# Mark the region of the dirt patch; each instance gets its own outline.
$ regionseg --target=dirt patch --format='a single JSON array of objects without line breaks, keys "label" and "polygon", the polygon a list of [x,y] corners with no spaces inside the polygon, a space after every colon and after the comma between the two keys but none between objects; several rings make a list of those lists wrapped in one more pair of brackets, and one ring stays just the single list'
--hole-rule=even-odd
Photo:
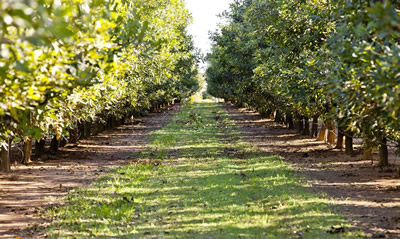
[{"label": "dirt patch", "polygon": [[[305,136],[300,136],[296,132],[265,118],[253,111],[243,108],[238,108],[231,105],[225,104],[224,109],[228,111],[231,117],[241,129],[240,134],[241,139],[259,147],[264,152],[281,155],[283,159],[291,165],[300,175],[304,175],[310,184],[310,191],[324,192],[335,201],[335,208],[341,214],[349,218],[353,225],[365,232],[372,238],[400,238],[400,180],[397,176],[396,166],[391,170],[383,170],[376,166],[377,162],[366,161],[360,160],[360,155],[349,156],[339,150],[335,150],[329,145],[323,142],[318,142]],[[395,156],[391,154],[391,162],[397,164]]]},{"label": "dirt patch", "polygon": [[70,189],[84,186],[89,184],[111,169],[134,161],[133,153],[145,150],[148,133],[165,126],[171,116],[180,110],[180,106],[176,105],[168,109],[164,109],[162,113],[154,113],[112,130],[105,131],[86,140],[81,140],[77,146],[68,145],[60,150],[51,160],[38,161],[29,166],[13,166],[10,174],[0,174],[0,238],[12,238],[18,236],[25,238],[37,236],[24,229],[29,227],[33,228],[46,222],[38,215],[42,208],[62,203],[61,199]]}]

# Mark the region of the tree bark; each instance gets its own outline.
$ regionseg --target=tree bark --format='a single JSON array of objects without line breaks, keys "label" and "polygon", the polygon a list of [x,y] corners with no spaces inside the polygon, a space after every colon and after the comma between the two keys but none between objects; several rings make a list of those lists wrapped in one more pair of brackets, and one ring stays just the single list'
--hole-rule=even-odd
[{"label": "tree bark", "polygon": [[304,129],[303,117],[298,117],[296,121],[297,131],[299,133],[303,133]]},{"label": "tree bark", "polygon": [[91,135],[91,122],[89,121],[85,121],[84,124],[84,135],[85,139],[89,138]]},{"label": "tree bark", "polygon": [[271,112],[268,116],[268,117],[270,120],[274,120],[275,118],[275,112],[271,111]]},{"label": "tree bark", "polygon": [[67,141],[65,137],[61,137],[59,141],[59,147],[64,147],[67,143]]},{"label": "tree bark", "polygon": [[76,144],[78,142],[78,138],[79,134],[78,128],[76,125],[74,128],[70,128],[69,131],[69,143],[74,144]]},{"label": "tree bark", "polygon": [[344,132],[345,131],[341,128],[338,129],[338,134],[337,141],[335,149],[343,149],[344,137],[345,137]]},{"label": "tree bark", "polygon": [[283,122],[282,121],[282,114],[280,110],[277,110],[275,114],[275,117],[274,122],[279,123]]},{"label": "tree bark", "polygon": [[372,151],[369,147],[365,147],[363,150],[362,160],[371,160],[371,162],[373,161],[372,152]]},{"label": "tree bark", "polygon": [[97,135],[103,131],[104,129],[104,124],[103,124],[98,120],[97,119],[94,123],[94,129],[92,133],[92,135]]},{"label": "tree bark", "polygon": [[289,129],[294,129],[294,125],[292,113],[291,115],[290,113],[286,115],[286,122],[287,124]]},{"label": "tree bark", "polygon": [[112,118],[109,116],[106,117],[106,121],[105,128],[107,129],[111,129],[112,127]]},{"label": "tree bark", "polygon": [[379,162],[378,166],[383,167],[384,167],[389,165],[388,156],[388,152],[387,139],[383,137],[382,142],[380,145],[379,152]]},{"label": "tree bark", "polygon": [[325,122],[324,122],[320,131],[319,136],[318,135],[317,141],[325,141],[326,135],[326,127]]},{"label": "tree bark", "polygon": [[335,144],[335,127],[334,122],[330,121],[328,121],[327,124],[328,129],[327,142],[330,144]]},{"label": "tree bark", "polygon": [[120,120],[114,115],[111,116],[112,122],[112,128],[116,128],[116,127],[120,126]]},{"label": "tree bark", "polygon": [[273,114],[272,110],[270,109],[265,110],[263,107],[261,110],[260,108],[261,114],[261,115],[267,118],[271,119],[271,115]]},{"label": "tree bark", "polygon": [[319,119],[318,115],[314,115],[313,117],[312,128],[311,133],[311,137],[313,138],[318,136],[318,117]]},{"label": "tree bark", "polygon": [[24,143],[23,148],[24,156],[23,160],[23,164],[27,165],[28,164],[32,162],[31,160],[32,150],[32,142],[33,140],[31,135]]},{"label": "tree bark", "polygon": [[58,151],[59,145],[59,139],[58,141],[57,136],[54,136],[51,142],[50,147],[50,152],[52,153],[56,153]]},{"label": "tree bark", "polygon": [[10,172],[11,169],[10,158],[9,150],[11,145],[9,139],[8,145],[8,149],[5,147],[1,147],[0,151],[1,163],[1,171],[4,172]]},{"label": "tree bark", "polygon": [[80,139],[84,139],[84,130],[85,132],[84,127],[84,122],[79,122],[78,125],[78,130],[79,134],[78,132],[79,135],[78,140]]},{"label": "tree bark", "polygon": [[35,142],[35,157],[40,157],[45,151],[45,140],[43,139],[40,140]]},{"label": "tree bark", "polygon": [[303,135],[310,135],[310,129],[309,118],[305,117],[304,118],[304,126]]},{"label": "tree bark", "polygon": [[348,154],[352,154],[354,153],[353,148],[353,136],[352,132],[347,131],[346,133],[345,140],[345,153]]}]

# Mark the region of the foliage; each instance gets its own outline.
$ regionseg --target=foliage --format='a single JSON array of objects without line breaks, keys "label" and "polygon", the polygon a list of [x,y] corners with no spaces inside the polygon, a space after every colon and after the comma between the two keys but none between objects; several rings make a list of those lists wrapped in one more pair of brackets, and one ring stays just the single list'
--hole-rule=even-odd
[{"label": "foliage", "polygon": [[156,1],[88,0],[62,0],[58,1],[40,0],[5,0],[0,5],[1,56],[0,61],[0,143],[11,137],[33,136],[37,139],[46,134],[55,134],[61,136],[69,127],[76,127],[76,123],[84,121],[104,120],[110,115],[121,116],[186,97],[198,90],[197,73],[197,57],[194,53],[192,40],[185,30],[190,21],[190,17],[182,1],[172,1],[168,0]]},{"label": "foliage", "polygon": [[398,141],[400,109],[399,73],[400,45],[400,16],[397,2],[349,1],[339,0],[333,1],[239,0],[232,4],[229,12],[224,13],[227,23],[211,36],[213,43],[212,52],[208,55],[209,67],[207,71],[207,80],[210,93],[215,96],[254,107],[262,111],[266,109],[283,111],[288,115],[295,115],[299,118],[320,115],[326,119],[336,119],[340,126],[354,133],[363,134],[372,141],[379,142],[384,136]]}]

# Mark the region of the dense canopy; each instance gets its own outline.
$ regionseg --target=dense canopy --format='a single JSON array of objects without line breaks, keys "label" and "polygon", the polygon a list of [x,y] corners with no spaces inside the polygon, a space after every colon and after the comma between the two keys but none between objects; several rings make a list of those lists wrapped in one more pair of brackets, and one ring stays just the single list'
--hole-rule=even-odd
[{"label": "dense canopy", "polygon": [[209,65],[207,76],[209,91],[214,96],[256,108],[262,112],[277,111],[277,115],[283,115],[288,122],[294,117],[298,120],[313,118],[322,118],[331,129],[334,125],[327,120],[335,120],[340,132],[349,136],[362,134],[365,144],[369,147],[381,146],[385,148],[387,139],[398,142],[400,129],[400,51],[400,24],[399,3],[395,1],[302,1],[272,0],[240,0],[231,5],[230,11],[225,13],[228,23],[212,35],[213,47],[208,57]]},{"label": "dense canopy", "polygon": [[190,95],[199,88],[197,65],[198,57],[193,53],[194,47],[190,36],[185,30],[191,19],[181,0],[146,1],[108,0],[7,0],[1,2],[0,29],[1,34],[0,71],[0,144],[6,148],[10,138],[15,141],[39,139],[47,135],[55,135],[58,139],[64,135],[68,135],[68,129],[76,129],[78,123],[86,122],[105,121],[110,117],[121,117],[142,112],[159,105],[182,99]]}]

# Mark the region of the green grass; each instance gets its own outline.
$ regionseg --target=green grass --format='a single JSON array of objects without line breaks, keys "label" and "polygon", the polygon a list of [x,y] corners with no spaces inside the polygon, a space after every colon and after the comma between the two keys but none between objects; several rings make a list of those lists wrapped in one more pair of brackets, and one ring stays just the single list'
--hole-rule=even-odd
[{"label": "green grass", "polygon": [[[152,134],[148,151],[135,155],[137,163],[119,168],[105,176],[89,187],[73,191],[65,198],[67,202],[65,206],[49,209],[45,214],[54,220],[47,229],[47,235],[56,238],[60,237],[83,238],[87,237],[106,238],[114,237],[131,238],[340,238],[361,236],[360,232],[351,230],[348,222],[331,210],[326,196],[309,193],[292,172],[279,157],[262,153],[244,142],[240,142],[236,127],[219,105],[212,103],[196,103],[187,106],[172,118],[168,125]],[[332,226],[345,228],[347,232],[332,234],[327,232]]]}]

